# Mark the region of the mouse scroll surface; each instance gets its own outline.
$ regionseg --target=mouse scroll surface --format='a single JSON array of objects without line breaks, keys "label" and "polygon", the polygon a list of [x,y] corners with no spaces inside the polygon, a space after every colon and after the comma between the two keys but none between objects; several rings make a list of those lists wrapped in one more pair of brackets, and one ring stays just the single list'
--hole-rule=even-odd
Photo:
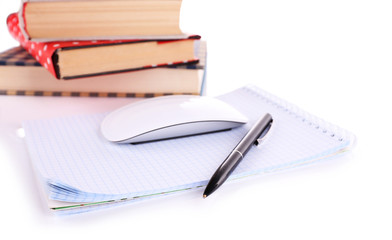
[{"label": "mouse scroll surface", "polygon": [[152,141],[192,135],[234,128],[247,123],[247,118],[234,108],[226,103],[215,98],[196,96],[189,96],[179,95],[177,96],[170,96],[158,97],[140,101],[130,104],[118,109],[107,115],[101,124],[101,131],[104,137],[111,142],[124,143],[134,143]]}]

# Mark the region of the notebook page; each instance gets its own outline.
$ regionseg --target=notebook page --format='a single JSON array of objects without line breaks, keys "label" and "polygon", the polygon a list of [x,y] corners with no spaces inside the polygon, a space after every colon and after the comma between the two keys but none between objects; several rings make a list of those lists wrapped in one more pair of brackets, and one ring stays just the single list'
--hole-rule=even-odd
[{"label": "notebook page", "polygon": [[307,163],[336,153],[351,146],[353,142],[353,136],[344,130],[331,126],[283,101],[254,87],[245,87],[219,97],[236,108],[250,119],[249,123],[241,127],[228,131],[137,145],[110,143],[100,135],[99,126],[106,114],[78,116],[56,119],[29,121],[24,123],[27,144],[33,163],[38,171],[51,185],[51,199],[74,202],[97,201],[144,195],[206,185],[212,174],[258,118],[268,112],[274,119],[273,130],[265,143],[261,147],[251,149],[241,163],[233,173],[231,178],[258,173],[274,171]]}]

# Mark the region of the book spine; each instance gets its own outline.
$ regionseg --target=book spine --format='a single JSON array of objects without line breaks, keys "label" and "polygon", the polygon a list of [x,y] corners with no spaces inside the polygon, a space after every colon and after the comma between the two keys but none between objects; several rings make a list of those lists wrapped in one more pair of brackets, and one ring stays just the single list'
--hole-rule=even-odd
[{"label": "book spine", "polygon": [[[8,29],[10,33],[20,44],[23,48],[27,51],[44,67],[54,76],[57,77],[52,59],[52,55],[55,50],[51,45],[44,43],[30,41],[28,38],[26,38],[22,32],[20,24],[23,20],[19,21],[20,14],[14,13],[9,15],[7,19],[7,23]],[[22,12],[24,11],[19,11]]]}]

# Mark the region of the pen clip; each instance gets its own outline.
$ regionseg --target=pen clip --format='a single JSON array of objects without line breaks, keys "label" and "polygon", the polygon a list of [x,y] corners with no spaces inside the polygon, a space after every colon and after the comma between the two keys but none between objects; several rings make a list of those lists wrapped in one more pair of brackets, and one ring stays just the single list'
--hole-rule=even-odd
[{"label": "pen clip", "polygon": [[271,134],[267,134],[271,131],[273,121],[270,121],[269,123],[259,136],[254,143],[255,146],[258,146],[264,142],[267,138],[266,136]]}]

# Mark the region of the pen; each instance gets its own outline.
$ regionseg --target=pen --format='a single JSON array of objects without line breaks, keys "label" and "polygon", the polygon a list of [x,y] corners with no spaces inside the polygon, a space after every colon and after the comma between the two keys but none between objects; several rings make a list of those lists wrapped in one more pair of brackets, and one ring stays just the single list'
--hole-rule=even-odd
[{"label": "pen", "polygon": [[221,186],[227,179],[233,171],[238,165],[244,157],[249,150],[253,144],[257,145],[259,140],[267,134],[271,127],[273,120],[271,115],[267,113],[264,117],[260,118],[236,146],[227,157],[215,172],[209,181],[203,194],[204,199],[211,194]]}]

